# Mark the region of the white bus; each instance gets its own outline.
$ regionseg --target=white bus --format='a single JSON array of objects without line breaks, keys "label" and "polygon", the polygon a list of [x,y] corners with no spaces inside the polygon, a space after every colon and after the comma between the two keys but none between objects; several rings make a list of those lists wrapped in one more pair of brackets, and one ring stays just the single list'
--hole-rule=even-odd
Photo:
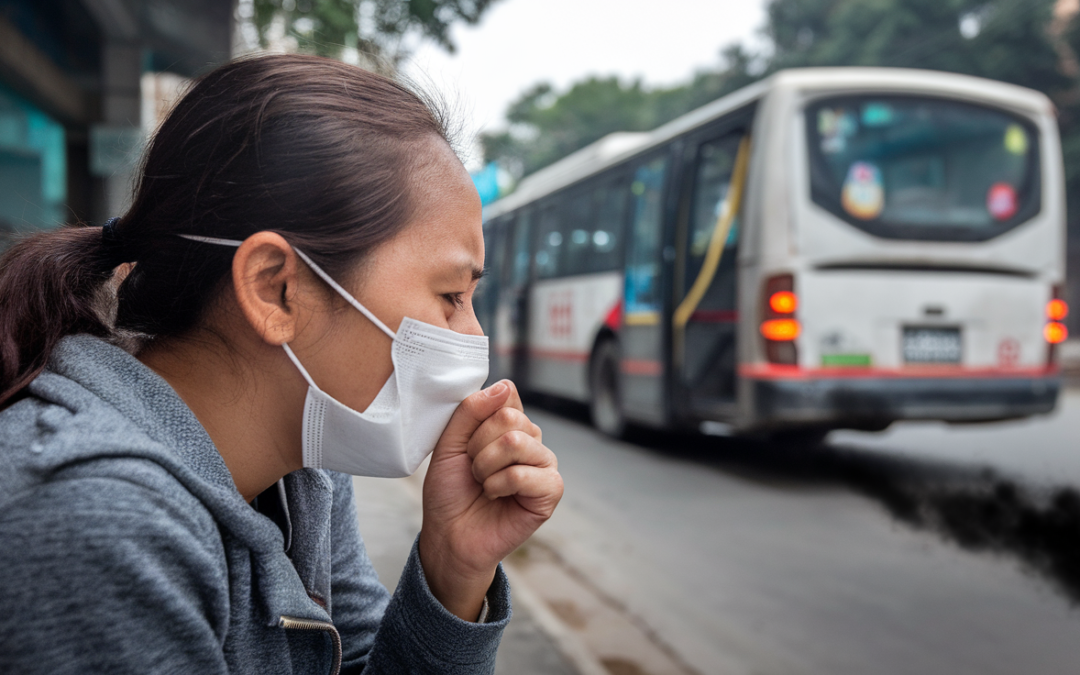
[{"label": "white bus", "polygon": [[492,375],[514,379],[522,390],[588,403],[596,426],[608,434],[621,435],[627,424],[745,434],[815,436],[833,428],[882,429],[897,420],[991,421],[1048,413],[1060,391],[1054,346],[1064,339],[1064,178],[1054,107],[1043,94],[1016,86],[959,75],[902,69],[832,68],[788,70],[731,94],[646,134],[614,134],[524,179],[517,190],[484,210],[490,276],[475,305],[492,342]]}]

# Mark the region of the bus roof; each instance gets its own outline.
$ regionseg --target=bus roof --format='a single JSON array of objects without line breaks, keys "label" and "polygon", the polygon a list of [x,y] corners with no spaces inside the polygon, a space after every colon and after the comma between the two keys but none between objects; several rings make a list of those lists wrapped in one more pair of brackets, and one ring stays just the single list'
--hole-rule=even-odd
[{"label": "bus roof", "polygon": [[894,92],[947,95],[953,98],[969,99],[1016,110],[1031,115],[1054,115],[1053,105],[1046,96],[1037,91],[1003,82],[939,71],[896,68],[833,67],[829,68],[799,68],[783,70],[681,116],[649,132],[619,132],[611,134],[524,178],[513,193],[484,208],[485,222],[622,162],[635,155],[662,145],[681,135],[750,104],[774,90],[809,92],[816,90],[841,93],[845,90],[862,91],[870,90]]}]

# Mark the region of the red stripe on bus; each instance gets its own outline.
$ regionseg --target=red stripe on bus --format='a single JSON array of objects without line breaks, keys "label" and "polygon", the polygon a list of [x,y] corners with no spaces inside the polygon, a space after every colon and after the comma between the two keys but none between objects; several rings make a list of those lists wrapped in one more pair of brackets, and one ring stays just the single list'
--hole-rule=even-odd
[{"label": "red stripe on bus", "polygon": [[739,375],[746,378],[767,380],[832,378],[847,379],[892,378],[896,379],[909,378],[937,378],[948,379],[971,378],[1000,378],[1043,377],[1057,374],[1057,367],[1038,367],[1005,369],[997,368],[967,368],[959,366],[913,366],[900,369],[865,367],[805,368],[773,364],[745,364],[739,366]]},{"label": "red stripe on bus", "polygon": [[536,358],[565,361],[578,362],[587,362],[591,356],[588,352],[566,351],[553,350],[531,349],[529,351],[530,355]]},{"label": "red stripe on bus", "polygon": [[620,365],[620,369],[622,373],[633,375],[658,376],[662,374],[662,365],[659,361],[639,359],[623,359]]},{"label": "red stripe on bus", "polygon": [[705,323],[734,323],[738,321],[739,313],[734,310],[695,310],[690,317],[690,321]]}]

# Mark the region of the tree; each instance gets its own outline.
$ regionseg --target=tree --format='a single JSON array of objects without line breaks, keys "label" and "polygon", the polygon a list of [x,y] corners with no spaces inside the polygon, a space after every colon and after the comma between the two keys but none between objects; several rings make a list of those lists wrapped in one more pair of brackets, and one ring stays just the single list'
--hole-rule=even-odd
[{"label": "tree", "polygon": [[477,24],[494,0],[253,0],[253,22],[262,46],[266,48],[275,23],[279,22],[285,33],[296,40],[301,51],[340,59],[346,48],[356,48],[371,65],[393,71],[408,54],[403,42],[404,37],[415,34],[431,39],[452,53],[455,47],[450,37],[450,27],[456,23]]},{"label": "tree", "polygon": [[1000,80],[1034,88],[1053,95],[1071,87],[1074,83],[1061,72],[1061,55],[1049,30],[1055,0],[829,0],[775,0],[769,5],[766,32],[774,44],[774,54],[769,65],[770,72],[784,67],[847,65],[905,67],[947,71]]},{"label": "tree", "polygon": [[486,157],[525,174],[535,170],[611,132],[650,129],[783,67],[854,65],[920,68],[961,73],[1019,84],[1044,92],[1058,105],[1070,200],[1070,224],[1080,242],[1080,86],[1080,14],[1064,27],[1053,19],[1054,0],[771,0],[764,32],[774,46],[769,57],[756,57],[738,44],[722,51],[722,67],[696,73],[687,84],[667,89],[647,89],[638,81],[625,86],[613,78],[584,80],[558,96],[546,84],[529,91],[510,107],[510,130],[482,137]]},{"label": "tree", "polygon": [[651,129],[695,108],[754,81],[756,77],[751,75],[752,57],[738,44],[722,51],[726,67],[696,73],[690,82],[676,87],[649,89],[639,80],[624,82],[615,77],[588,77],[559,95],[548,82],[537,84],[522,94],[509,108],[506,115],[511,128],[481,136],[486,161],[497,161],[516,177],[529,174],[615,131],[643,131]]}]

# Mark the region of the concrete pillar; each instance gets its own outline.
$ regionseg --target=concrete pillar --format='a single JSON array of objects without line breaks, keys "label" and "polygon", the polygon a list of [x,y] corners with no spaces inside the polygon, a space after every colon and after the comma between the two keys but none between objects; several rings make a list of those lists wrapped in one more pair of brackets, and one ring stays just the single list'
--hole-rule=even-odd
[{"label": "concrete pillar", "polygon": [[101,222],[110,217],[122,214],[130,205],[137,166],[143,145],[141,126],[141,80],[143,61],[143,46],[137,42],[110,39],[104,43],[102,57],[102,123],[92,126],[90,134],[90,160],[92,173],[104,182],[104,194],[94,220]]}]

